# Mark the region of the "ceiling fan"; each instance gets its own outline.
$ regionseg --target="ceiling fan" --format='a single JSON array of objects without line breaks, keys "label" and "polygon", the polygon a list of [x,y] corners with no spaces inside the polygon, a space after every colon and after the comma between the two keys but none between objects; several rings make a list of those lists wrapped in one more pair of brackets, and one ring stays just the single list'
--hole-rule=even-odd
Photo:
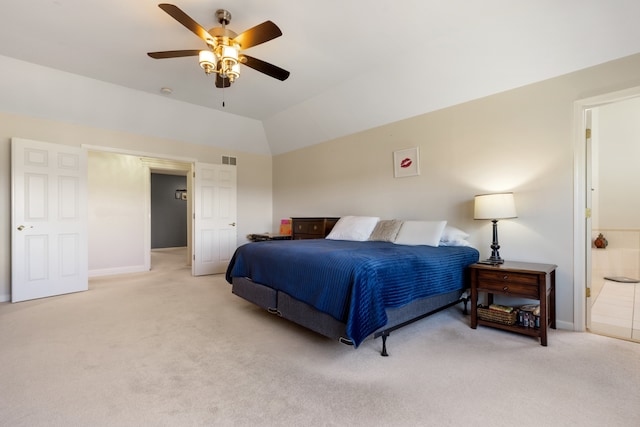
[{"label": "ceiling fan", "polygon": [[240,75],[240,63],[245,65],[269,76],[284,81],[289,77],[290,73],[282,68],[239,52],[274,39],[282,35],[281,29],[271,21],[266,21],[239,34],[225,28],[231,22],[231,14],[227,11],[222,9],[216,10],[216,17],[221,26],[206,30],[175,5],[163,3],[158,5],[161,9],[199,37],[206,43],[207,48],[202,50],[180,50],[153,52],[147,53],[151,58],[160,59],[193,56],[198,56],[200,65],[207,75],[215,73],[216,77],[215,85],[219,88],[229,87]]}]

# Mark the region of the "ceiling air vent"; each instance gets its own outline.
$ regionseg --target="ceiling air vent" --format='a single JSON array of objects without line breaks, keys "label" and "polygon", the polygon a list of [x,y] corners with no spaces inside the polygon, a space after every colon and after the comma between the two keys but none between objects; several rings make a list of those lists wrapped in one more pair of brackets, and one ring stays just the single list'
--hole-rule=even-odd
[{"label": "ceiling air vent", "polygon": [[236,166],[236,157],[228,156],[222,156],[222,164]]}]

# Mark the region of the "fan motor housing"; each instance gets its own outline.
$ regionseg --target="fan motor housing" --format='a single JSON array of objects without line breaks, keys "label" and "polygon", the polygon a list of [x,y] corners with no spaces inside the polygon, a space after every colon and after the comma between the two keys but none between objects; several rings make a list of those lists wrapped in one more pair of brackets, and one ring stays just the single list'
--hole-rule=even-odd
[{"label": "fan motor housing", "polygon": [[217,27],[215,27],[208,30],[208,33],[212,36],[216,38],[219,37],[227,37],[231,39],[237,38],[237,34],[234,32],[225,28]]},{"label": "fan motor housing", "polygon": [[231,21],[232,16],[229,11],[222,9],[218,9],[215,14],[216,18],[216,19],[220,24],[224,26],[228,25]]}]

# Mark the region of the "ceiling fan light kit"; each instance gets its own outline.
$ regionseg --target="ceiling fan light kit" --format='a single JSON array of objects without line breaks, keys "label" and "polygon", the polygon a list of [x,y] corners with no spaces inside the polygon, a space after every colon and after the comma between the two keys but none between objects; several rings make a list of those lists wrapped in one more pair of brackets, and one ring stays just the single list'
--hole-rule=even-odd
[{"label": "ceiling fan light kit", "polygon": [[217,59],[212,51],[208,50],[200,50],[199,53],[199,63],[201,67],[202,67],[206,74],[210,74],[216,71]]},{"label": "ceiling fan light kit", "polygon": [[240,77],[240,63],[245,65],[269,76],[284,81],[289,77],[290,73],[283,69],[258,59],[242,54],[241,51],[278,37],[283,34],[278,27],[271,21],[266,21],[238,35],[225,27],[231,20],[231,14],[223,9],[217,9],[216,17],[221,26],[206,30],[175,5],[160,3],[159,7],[200,38],[207,44],[207,49],[199,50],[185,50],[154,52],[148,52],[149,56],[155,59],[160,59],[190,56],[198,56],[200,66],[207,75],[216,74],[216,87],[223,88],[229,86]]}]

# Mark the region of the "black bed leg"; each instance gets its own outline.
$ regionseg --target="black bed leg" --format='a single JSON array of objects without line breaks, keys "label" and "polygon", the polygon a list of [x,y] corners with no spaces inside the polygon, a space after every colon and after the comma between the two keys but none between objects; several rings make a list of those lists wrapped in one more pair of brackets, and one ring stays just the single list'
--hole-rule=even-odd
[{"label": "black bed leg", "polygon": [[386,331],[383,331],[381,336],[382,338],[382,347],[381,356],[387,357],[388,355],[386,347],[386,341],[388,334]]},{"label": "black bed leg", "polygon": [[469,301],[470,297],[465,297],[463,300],[464,305],[463,310],[463,314],[466,315],[468,314],[467,305]]}]

